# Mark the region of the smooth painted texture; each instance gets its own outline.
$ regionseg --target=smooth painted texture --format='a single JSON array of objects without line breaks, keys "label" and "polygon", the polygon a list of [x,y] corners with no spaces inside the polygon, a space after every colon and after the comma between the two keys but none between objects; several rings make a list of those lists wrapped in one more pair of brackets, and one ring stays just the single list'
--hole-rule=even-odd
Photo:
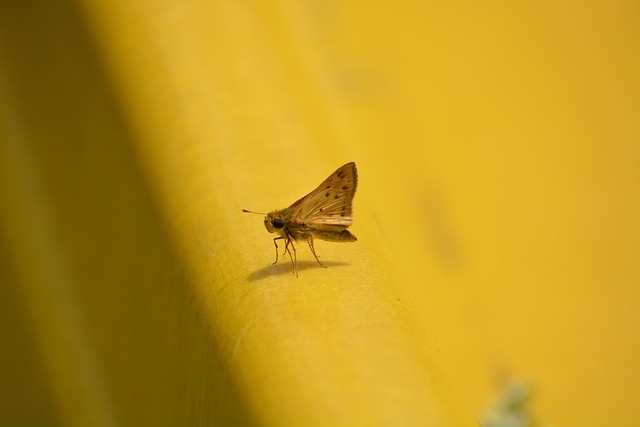
[{"label": "smooth painted texture", "polygon": [[[631,426],[640,423],[640,325],[640,242],[640,95],[639,12],[634,2],[540,2],[525,4],[301,1],[133,1],[125,3],[89,0],[69,5],[70,15],[50,22],[38,2],[10,8],[4,31],[0,82],[11,95],[0,106],[6,114],[2,221],[6,276],[19,285],[6,294],[22,304],[2,312],[32,339],[14,339],[21,352],[41,355],[26,358],[13,383],[32,365],[38,388],[19,388],[23,401],[44,402],[45,411],[58,413],[62,424],[83,424],[75,406],[104,425],[187,421],[191,425],[472,425],[511,377],[531,384],[530,412],[540,425]],[[260,217],[241,213],[242,208],[265,211],[287,207],[348,160],[357,162],[361,182],[354,202],[356,243],[316,243],[316,251],[329,269],[319,268],[304,242],[298,246],[300,277],[296,279],[286,258],[273,267],[273,245]],[[19,25],[26,15],[38,33]],[[42,289],[58,289],[42,301]],[[55,22],[77,22],[75,30]]]}]

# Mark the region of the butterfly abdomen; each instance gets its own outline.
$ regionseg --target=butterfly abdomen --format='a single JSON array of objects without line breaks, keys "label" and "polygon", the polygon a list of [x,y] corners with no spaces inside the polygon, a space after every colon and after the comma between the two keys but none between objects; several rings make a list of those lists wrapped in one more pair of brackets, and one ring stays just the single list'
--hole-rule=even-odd
[{"label": "butterfly abdomen", "polygon": [[328,241],[339,242],[352,242],[357,240],[356,236],[351,233],[347,229],[340,231],[323,231],[319,233],[315,233],[313,234],[316,238]]}]

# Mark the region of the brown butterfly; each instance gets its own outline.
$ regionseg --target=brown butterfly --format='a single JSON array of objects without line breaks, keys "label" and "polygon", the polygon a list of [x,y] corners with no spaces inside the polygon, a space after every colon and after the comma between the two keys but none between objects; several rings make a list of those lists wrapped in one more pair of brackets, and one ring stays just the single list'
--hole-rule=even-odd
[{"label": "brown butterfly", "polygon": [[[274,265],[278,260],[278,246],[276,241],[284,238],[285,246],[283,254],[288,253],[292,261],[294,273],[298,276],[298,268],[296,252],[294,241],[306,240],[316,260],[321,266],[326,268],[319,260],[315,251],[313,241],[314,237],[323,240],[338,242],[352,242],[358,239],[346,229],[353,224],[352,205],[357,186],[357,168],[353,161],[342,166],[332,174],[314,190],[294,203],[286,209],[273,211],[267,214],[264,220],[265,227],[271,233],[275,232],[280,236],[273,239],[276,250],[276,259]],[[243,209],[243,212],[261,214],[265,213],[254,212]],[[294,251],[291,255],[290,247]]]}]

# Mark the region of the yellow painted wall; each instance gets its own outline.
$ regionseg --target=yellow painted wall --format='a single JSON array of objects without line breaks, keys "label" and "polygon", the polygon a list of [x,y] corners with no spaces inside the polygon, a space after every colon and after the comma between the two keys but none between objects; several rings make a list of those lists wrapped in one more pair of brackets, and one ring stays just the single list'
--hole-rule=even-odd
[{"label": "yellow painted wall", "polygon": [[[6,378],[0,424],[17,425],[473,425],[510,377],[525,381],[531,388],[529,411],[540,426],[632,426],[640,423],[640,318],[640,242],[640,79],[640,12],[633,2],[537,2],[533,3],[333,1],[68,1],[55,4],[30,0],[4,3],[0,12],[0,281],[0,320],[3,325],[2,378]],[[260,218],[240,213],[242,208],[262,211],[287,207],[346,161],[356,161],[360,176],[352,230],[359,240],[349,244],[316,242],[316,252],[330,267],[322,270],[302,243],[299,247],[300,277],[296,280],[287,259],[273,267],[273,246]]]}]

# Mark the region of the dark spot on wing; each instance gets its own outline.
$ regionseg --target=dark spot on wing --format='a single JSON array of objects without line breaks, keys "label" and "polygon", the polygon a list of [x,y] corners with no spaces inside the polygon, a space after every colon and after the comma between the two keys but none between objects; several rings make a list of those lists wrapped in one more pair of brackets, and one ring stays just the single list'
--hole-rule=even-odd
[{"label": "dark spot on wing", "polygon": [[319,212],[322,212],[323,210],[323,208],[319,208]]},{"label": "dark spot on wing", "polygon": [[349,189],[348,188],[348,186],[345,185],[340,188],[343,190]]},{"label": "dark spot on wing", "polygon": [[337,193],[334,197],[334,199],[338,199],[339,197],[339,196]]},{"label": "dark spot on wing", "polygon": [[343,212],[346,208],[346,206],[342,206],[341,209]]},{"label": "dark spot on wing", "polygon": [[326,192],[325,197],[329,197],[330,193],[328,192]]},{"label": "dark spot on wing", "polygon": [[346,213],[343,212],[339,215],[342,217],[346,216]]}]

